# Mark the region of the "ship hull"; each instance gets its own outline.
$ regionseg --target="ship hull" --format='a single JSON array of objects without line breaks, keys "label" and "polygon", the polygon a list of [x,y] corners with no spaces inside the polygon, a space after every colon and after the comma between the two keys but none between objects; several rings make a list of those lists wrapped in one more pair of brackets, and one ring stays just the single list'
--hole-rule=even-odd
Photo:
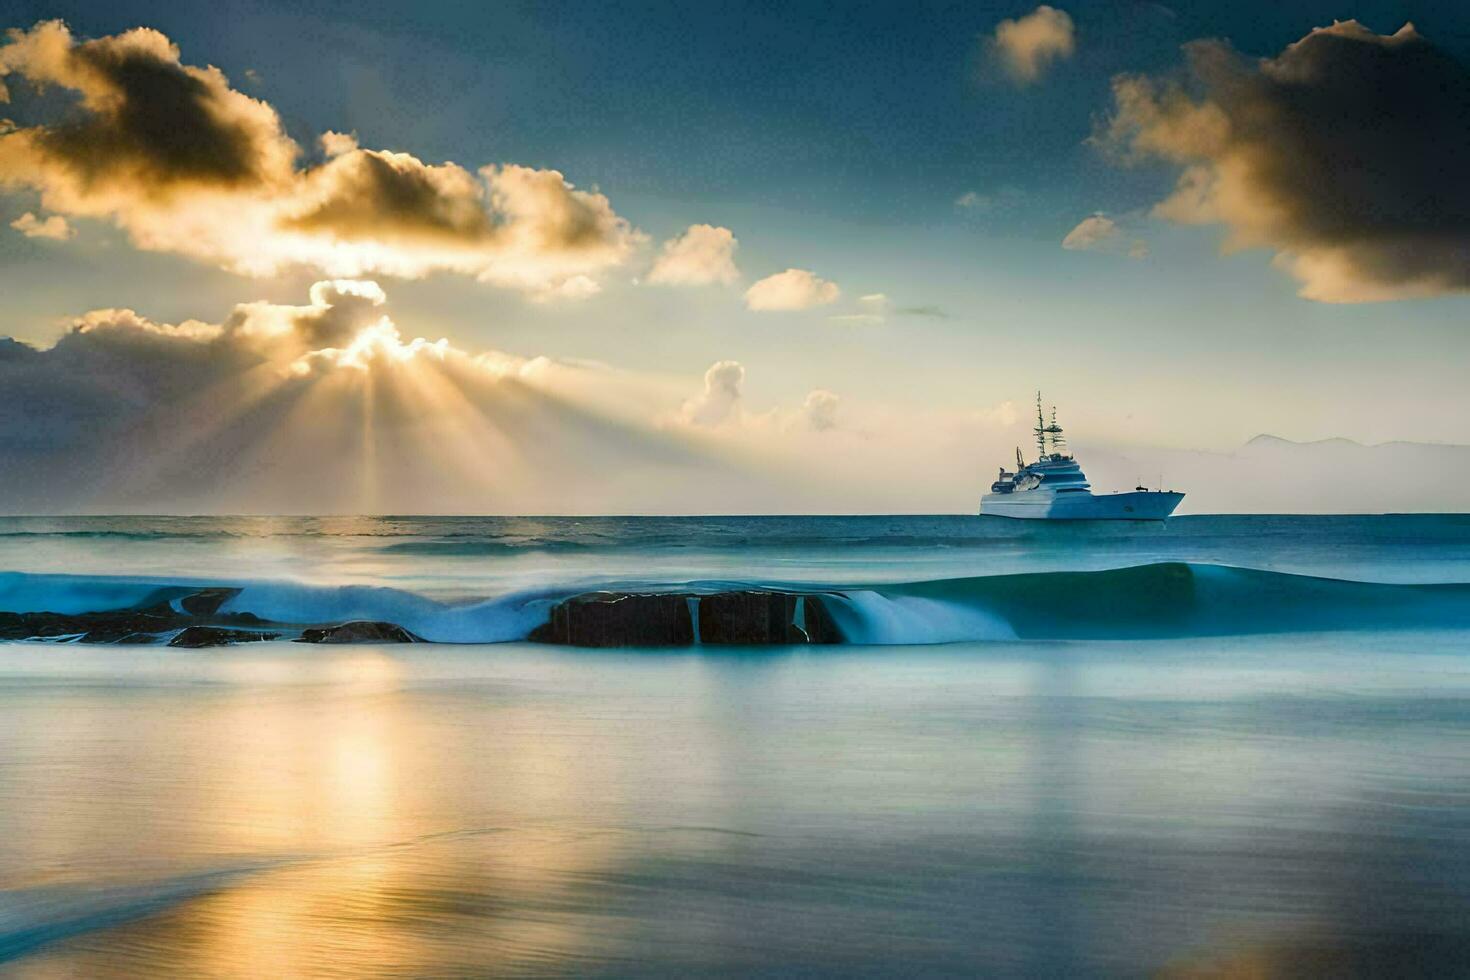
[{"label": "ship hull", "polygon": [[1056,494],[1024,491],[1002,494],[987,494],[982,498],[980,515],[1025,519],[1070,520],[1162,520],[1168,518],[1182,501],[1184,494],[1179,492],[1134,492],[1096,495],[1084,492]]}]

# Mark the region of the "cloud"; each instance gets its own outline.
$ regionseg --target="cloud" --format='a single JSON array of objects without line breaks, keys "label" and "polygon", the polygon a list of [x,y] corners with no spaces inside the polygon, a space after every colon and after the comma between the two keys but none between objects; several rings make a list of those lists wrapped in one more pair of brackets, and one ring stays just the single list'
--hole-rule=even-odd
[{"label": "cloud", "polygon": [[557,284],[532,293],[529,298],[537,302],[547,302],[559,300],[574,301],[586,300],[602,291],[602,286],[597,280],[585,275],[577,275],[566,279]]},{"label": "cloud", "polygon": [[697,224],[689,227],[684,234],[666,241],[646,280],[652,284],[676,286],[696,286],[734,283],[740,276],[733,257],[739,243],[728,228]]},{"label": "cloud", "polygon": [[10,43],[0,49],[0,76],[21,77],[37,88],[59,87],[75,94],[79,102],[71,112],[37,103],[49,120],[12,129],[0,143],[0,187],[38,190],[44,207],[59,214],[112,220],[142,249],[177,253],[239,273],[262,277],[300,266],[342,278],[377,273],[414,278],[438,271],[460,272],[490,283],[545,294],[578,277],[591,278],[626,261],[643,239],[599,192],[577,189],[558,171],[502,163],[472,171],[454,163],[430,164],[408,153],[361,148],[354,136],[329,131],[320,138],[326,159],[316,166],[299,167],[300,147],[287,135],[273,106],[234,90],[219,69],[183,64],[178,47],[158,31],[141,28],[94,40],[78,41],[60,21],[12,32]]},{"label": "cloud", "polygon": [[1027,199],[1027,192],[1013,185],[1003,185],[991,191],[983,192],[975,190],[968,190],[956,197],[953,203],[956,210],[976,216],[994,214],[1011,210],[1015,208]]},{"label": "cloud", "polygon": [[319,281],[310,287],[308,304],[303,307],[262,302],[239,304],[218,330],[218,336],[247,345],[264,356],[278,359],[293,358],[317,348],[334,348],[347,345],[363,330],[385,318],[386,294],[376,282],[357,280]]},{"label": "cloud", "polygon": [[829,321],[844,323],[877,325],[884,323],[891,309],[891,303],[886,295],[881,292],[859,296],[858,305],[861,312],[828,316]]},{"label": "cloud", "polygon": [[132,309],[99,309],[77,316],[56,345],[42,349],[0,337],[0,511],[11,513],[563,513],[942,512],[962,509],[974,494],[976,451],[1005,458],[1015,440],[1016,413],[916,411],[854,402],[817,388],[795,404],[750,411],[744,391],[745,368],[724,360],[706,370],[699,393],[678,410],[681,382],[592,364],[461,348],[448,341],[401,332],[384,289],[368,280],[325,280],[314,285],[302,304],[242,303],[217,321],[160,322]]},{"label": "cloud", "polygon": [[702,392],[685,402],[681,413],[684,421],[698,426],[717,426],[730,421],[739,421],[741,414],[742,387],[746,371],[738,361],[723,360],[713,364],[704,374],[704,384]]},{"label": "cloud", "polygon": [[1099,212],[1084,219],[1065,236],[1062,242],[1063,249],[1095,251],[1126,255],[1132,258],[1143,258],[1149,253],[1147,243],[1124,233],[1114,220]]},{"label": "cloud", "polygon": [[652,417],[664,402],[647,392],[651,381],[595,366],[493,351],[468,352],[443,339],[404,336],[389,314],[386,293],[372,280],[331,280],[313,285],[305,304],[243,303],[218,322],[162,323],[130,309],[97,309],[75,318],[56,345],[44,349],[0,339],[0,504],[6,512],[181,510],[220,513],[380,512],[554,509],[577,512],[601,509],[624,471],[678,486],[693,472],[724,479],[724,465],[654,427]]},{"label": "cloud", "polygon": [[320,135],[319,140],[323,153],[329,158],[343,155],[359,148],[359,142],[355,132],[346,134],[333,131],[328,131]]},{"label": "cloud", "polygon": [[1176,190],[1154,208],[1154,214],[1181,223],[1225,225],[1227,251],[1261,246],[1275,252],[1276,264],[1298,278],[1304,298],[1329,302],[1361,302],[1437,295],[1470,290],[1470,182],[1470,71],[1407,25],[1391,36],[1378,35],[1352,20],[1313,31],[1271,59],[1246,59],[1219,40],[1188,44],[1188,83],[1128,74],[1113,80],[1114,113],[1093,139],[1121,161],[1160,159],[1180,167]]},{"label": "cloud", "polygon": [[837,426],[837,412],[841,397],[826,389],[816,389],[808,393],[803,403],[802,413],[809,427],[816,431],[829,431]]},{"label": "cloud", "polygon": [[739,361],[723,360],[711,365],[704,374],[702,388],[697,394],[683,402],[677,414],[663,416],[666,428],[698,433],[727,442],[748,443],[752,440],[767,439],[767,449],[778,451],[789,438],[804,432],[826,432],[837,428],[840,397],[827,389],[812,389],[797,407],[774,406],[758,411],[748,411],[743,390],[746,377],[746,368]]},{"label": "cloud", "polygon": [[803,310],[835,302],[840,297],[840,290],[836,283],[825,280],[806,270],[793,268],[757,281],[745,292],[745,301],[748,308],[755,311],[790,311]]},{"label": "cloud", "polygon": [[142,28],[106,38],[78,43],[61,21],[50,21],[27,31],[12,31],[7,45],[0,49],[0,75],[20,75],[38,87],[57,86],[78,93],[81,110],[50,125],[18,129],[8,137],[0,160],[5,176],[15,180],[17,163],[44,169],[49,194],[80,209],[90,204],[99,206],[141,190],[160,200],[201,187],[238,187],[287,182],[297,148],[285,135],[273,108],[232,89],[220,70],[182,65],[177,47],[158,31]]},{"label": "cloud", "polygon": [[1023,85],[1035,82],[1053,62],[1070,57],[1075,49],[1075,29],[1072,19],[1065,11],[1042,4],[1031,13],[1019,18],[1003,20],[997,26],[990,43],[991,48],[1013,80]]},{"label": "cloud", "polygon": [[65,240],[73,237],[75,231],[61,215],[52,215],[43,220],[39,219],[33,212],[27,212],[10,223],[10,227],[20,232],[28,238],[39,238],[57,240]]}]

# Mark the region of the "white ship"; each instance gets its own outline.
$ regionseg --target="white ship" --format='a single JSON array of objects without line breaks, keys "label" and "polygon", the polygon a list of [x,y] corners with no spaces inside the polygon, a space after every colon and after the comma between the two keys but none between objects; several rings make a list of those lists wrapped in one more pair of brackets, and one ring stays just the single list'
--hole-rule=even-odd
[{"label": "white ship", "polygon": [[1014,518],[1090,520],[1162,520],[1170,516],[1185,496],[1182,492],[1148,489],[1141,486],[1130,492],[1094,494],[1074,456],[1067,453],[1063,430],[1057,423],[1054,407],[1049,424],[1043,419],[1041,397],[1038,391],[1036,436],[1039,456],[1036,462],[1026,464],[1017,448],[1017,469],[1013,474],[1002,467],[998,478],[982,498],[980,514]]}]

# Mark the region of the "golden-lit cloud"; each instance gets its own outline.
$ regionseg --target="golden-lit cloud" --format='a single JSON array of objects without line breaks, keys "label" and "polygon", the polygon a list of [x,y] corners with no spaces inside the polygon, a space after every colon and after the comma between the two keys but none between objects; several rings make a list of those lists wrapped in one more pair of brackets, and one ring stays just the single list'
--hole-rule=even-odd
[{"label": "golden-lit cloud", "polygon": [[837,284],[824,279],[807,270],[792,268],[760,280],[753,284],[745,293],[746,308],[755,311],[799,311],[836,302],[841,293]]},{"label": "golden-lit cloud", "polygon": [[[747,410],[743,389],[746,376],[745,365],[733,360],[721,360],[711,365],[704,373],[702,390],[684,402],[678,414],[665,420],[666,425],[706,430],[732,437],[738,442],[753,433],[764,433],[768,436],[793,434],[805,431],[824,432],[837,428],[837,413],[841,398],[835,393],[825,389],[812,389],[795,410],[778,406],[756,411]],[[767,448],[773,448],[768,439]]]},{"label": "golden-lit cloud", "polygon": [[658,475],[700,464],[701,455],[656,430],[653,420],[660,404],[646,380],[595,365],[459,348],[445,339],[405,336],[389,314],[386,293],[371,280],[331,280],[315,283],[305,304],[244,303],[219,322],[162,323],[130,309],[98,309],[77,317],[55,345],[41,350],[9,339],[0,343],[0,491],[10,510],[177,508],[229,512],[479,511],[524,509],[537,500],[567,510],[596,509],[599,490],[622,465]]},{"label": "golden-lit cloud", "polygon": [[21,78],[36,89],[63,88],[77,95],[77,107],[50,120],[17,126],[0,137],[0,186],[38,191],[44,207],[58,215],[112,221],[142,249],[177,253],[247,275],[269,275],[297,266],[345,278],[377,273],[411,278],[448,270],[546,297],[588,295],[597,275],[624,262],[644,239],[599,192],[576,189],[559,171],[499,163],[472,171],[453,163],[430,164],[408,153],[361,148],[354,135],[329,132],[320,137],[325,161],[302,167],[300,147],[287,135],[273,106],[235,90],[219,69],[183,64],[178,47],[156,30],[141,28],[94,40],[79,40],[58,20],[12,33],[0,53],[0,77]]},{"label": "golden-lit cloud", "polygon": [[990,40],[991,48],[1009,75],[1020,85],[1036,82],[1052,63],[1070,57],[1075,51],[1075,27],[1071,18],[1065,11],[1043,4],[1027,15],[1014,19],[1001,20]]},{"label": "golden-lit cloud", "polygon": [[76,231],[61,215],[51,215],[43,220],[38,218],[35,213],[28,211],[10,223],[10,227],[20,232],[27,238],[40,238],[60,241],[72,238]]},{"label": "golden-lit cloud", "polygon": [[729,284],[738,280],[739,272],[733,259],[739,243],[729,228],[698,224],[689,227],[683,234],[665,242],[647,277],[649,283],[658,285],[681,286],[700,286],[714,284]]},{"label": "golden-lit cloud", "polygon": [[1082,220],[1062,240],[1062,248],[1074,251],[1098,251],[1126,255],[1132,258],[1143,258],[1149,253],[1147,243],[1124,232],[1113,219],[1099,212]]},{"label": "golden-lit cloud", "polygon": [[1351,20],[1313,31],[1273,58],[1246,59],[1218,40],[1188,44],[1190,84],[1135,75],[1114,79],[1114,114],[1094,139],[1122,160],[1161,159],[1181,167],[1175,191],[1154,208],[1155,215],[1181,223],[1225,225],[1227,251],[1261,246],[1276,252],[1276,264],[1300,280],[1302,297],[1329,302],[1358,302],[1434,295],[1470,289],[1470,188],[1463,176],[1470,168],[1470,71],[1407,25],[1392,35],[1379,35]]},{"label": "golden-lit cloud", "polygon": [[722,360],[711,365],[704,374],[702,391],[685,402],[682,408],[682,419],[690,424],[704,426],[715,426],[730,422],[738,422],[742,414],[742,387],[746,371],[739,362],[732,360]]}]

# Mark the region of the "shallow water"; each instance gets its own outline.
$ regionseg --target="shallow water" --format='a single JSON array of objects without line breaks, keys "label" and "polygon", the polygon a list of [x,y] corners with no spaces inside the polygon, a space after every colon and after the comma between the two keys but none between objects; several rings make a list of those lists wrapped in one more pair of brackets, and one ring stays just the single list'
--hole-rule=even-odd
[{"label": "shallow water", "polygon": [[925,648],[591,653],[523,646],[318,649],[280,643],[207,652],[14,645],[0,649],[0,961],[17,976],[386,975],[743,972],[1135,975],[1226,958],[1366,957],[1409,941],[1437,970],[1470,964],[1463,911],[1470,899],[1470,687],[1460,642],[1409,633],[1126,643],[957,645]]},{"label": "shallow water", "polygon": [[[517,538],[503,524],[408,521],[361,520],[332,529],[305,521],[4,522],[0,553],[12,599],[130,593],[138,581],[256,581],[318,601],[346,585],[393,588],[427,601],[476,602],[526,589],[625,579],[930,583],[876,594],[940,602],[984,596],[1015,633],[1046,623],[1031,593],[966,577],[1196,562],[1196,603],[1162,638],[1100,639],[1086,594],[1057,614],[1085,637],[876,646],[592,652],[522,644],[320,647],[275,643],[206,650],[0,643],[0,972],[17,976],[396,976],[589,974],[1450,976],[1470,974],[1470,635],[1460,590],[1407,591],[1273,576],[1329,575],[1359,583],[1467,583],[1470,531],[1464,518],[1194,519],[1144,531],[1026,529],[956,518],[819,521],[612,522],[587,531],[545,520]],[[1282,618],[1236,623],[1242,597]],[[447,541],[480,549],[457,557],[416,552]],[[1157,613],[1152,601],[1126,609],[1136,627]],[[1221,579],[1258,585],[1205,595]],[[1102,580],[1054,578],[1075,593]]]}]

